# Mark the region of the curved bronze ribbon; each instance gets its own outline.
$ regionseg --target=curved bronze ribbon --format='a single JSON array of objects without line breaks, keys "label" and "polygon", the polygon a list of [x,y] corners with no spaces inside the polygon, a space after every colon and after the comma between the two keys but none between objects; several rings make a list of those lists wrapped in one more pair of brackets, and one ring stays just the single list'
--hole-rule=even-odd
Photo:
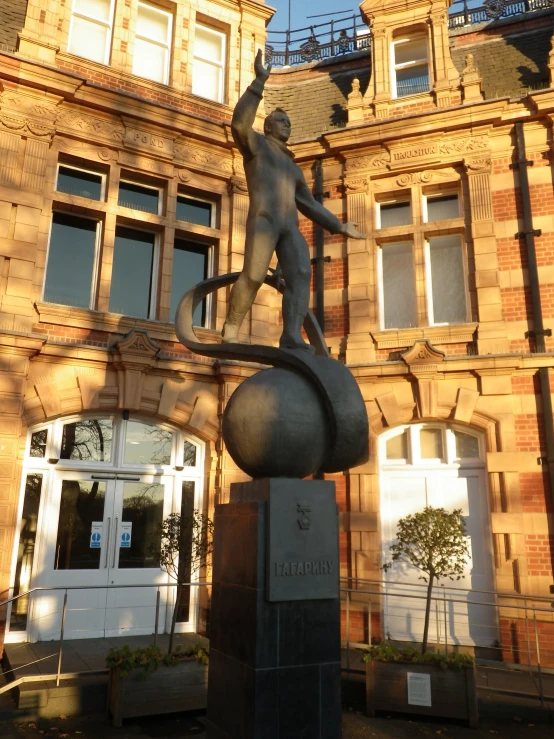
[{"label": "curved bronze ribbon", "polygon": [[[185,293],[178,306],[175,319],[175,331],[180,342],[190,350],[200,355],[218,359],[253,362],[289,369],[299,373],[311,381],[321,397],[328,422],[329,441],[326,459],[320,472],[340,472],[367,461],[369,455],[368,438],[368,423],[364,402],[357,384],[350,371],[340,362],[329,357],[324,337],[312,312],[308,312],[303,326],[311,344],[315,349],[315,355],[309,351],[284,349],[270,346],[233,343],[207,344],[199,341],[193,329],[193,315],[198,304],[209,294],[236,281],[241,273],[231,273],[226,275],[210,278],[196,285]],[[276,274],[266,276],[265,282],[283,293],[284,285]]]}]

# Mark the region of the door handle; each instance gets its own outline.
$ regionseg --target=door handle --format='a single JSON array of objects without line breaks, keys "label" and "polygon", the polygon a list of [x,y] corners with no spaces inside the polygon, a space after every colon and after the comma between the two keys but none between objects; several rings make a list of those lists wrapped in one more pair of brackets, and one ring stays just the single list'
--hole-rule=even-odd
[{"label": "door handle", "polygon": [[94,480],[112,480],[116,479],[116,475],[115,474],[113,475],[91,475],[91,479]]},{"label": "door handle", "polygon": [[141,478],[138,476],[135,477],[116,475],[117,480],[126,481],[140,481]]},{"label": "door handle", "polygon": [[116,555],[118,539],[118,532],[119,516],[117,515],[115,519],[115,529],[114,544],[113,555],[112,568],[115,568],[116,564]]},{"label": "door handle", "polygon": [[104,567],[107,568],[108,566],[109,549],[110,539],[111,519],[112,518],[108,517],[107,522],[107,533],[106,542],[105,559],[105,563]]}]

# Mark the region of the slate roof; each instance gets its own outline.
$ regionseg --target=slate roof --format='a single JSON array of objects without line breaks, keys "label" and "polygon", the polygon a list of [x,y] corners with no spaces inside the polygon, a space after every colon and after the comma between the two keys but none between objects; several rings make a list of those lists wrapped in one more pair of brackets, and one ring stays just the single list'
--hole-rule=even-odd
[{"label": "slate roof", "polygon": [[0,43],[0,47],[9,50],[13,50],[17,45],[17,34],[23,28],[25,20],[27,4],[27,0],[0,0]]},{"label": "slate roof", "polygon": [[[554,9],[515,17],[451,32],[451,51],[453,61],[460,74],[464,68],[466,54],[472,53],[483,81],[482,86],[485,99],[508,96],[521,97],[531,91],[549,86],[548,56],[551,38],[554,32]],[[346,104],[353,77],[359,77],[362,93],[367,89],[370,75],[370,52],[358,52],[350,57],[343,57],[272,73],[266,86],[265,99],[268,113],[276,107],[283,107],[291,117],[292,128],[291,143],[315,137],[338,126],[344,126],[347,119]]]},{"label": "slate roof", "polygon": [[347,119],[346,105],[347,97],[352,88],[352,81],[356,76],[360,81],[361,90],[365,90],[369,84],[370,68],[370,52],[358,52],[352,63],[346,63],[317,65],[319,72],[313,66],[307,79],[291,84],[272,85],[271,76],[265,90],[265,107],[268,114],[276,107],[281,107],[287,111],[291,120],[292,128],[291,142],[312,137],[335,128],[345,126]]},{"label": "slate roof", "polygon": [[509,27],[503,36],[475,44],[451,48],[453,62],[461,74],[465,64],[465,56],[469,53],[473,54],[482,79],[482,89],[486,99],[508,96],[513,97],[524,96],[528,91],[548,87],[549,74],[548,63],[548,56],[550,48],[550,40],[554,31],[554,16],[553,25],[545,28],[536,28],[527,32],[509,33]]}]

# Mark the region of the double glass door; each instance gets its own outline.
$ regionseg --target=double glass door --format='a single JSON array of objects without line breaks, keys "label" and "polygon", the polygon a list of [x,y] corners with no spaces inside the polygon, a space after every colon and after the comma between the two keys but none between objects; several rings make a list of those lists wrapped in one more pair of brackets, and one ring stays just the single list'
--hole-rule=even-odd
[{"label": "double glass door", "polygon": [[[160,569],[161,523],[172,510],[174,477],[161,475],[105,474],[69,472],[57,472],[49,501],[50,513],[46,519],[58,522],[47,531],[43,560],[44,568],[39,580],[51,587],[69,587],[66,613],[65,634],[68,638],[84,638],[152,633],[155,622],[157,585],[163,586],[170,581],[166,573]],[[59,590],[35,595],[32,605],[33,640],[57,639],[60,629],[64,592]],[[163,630],[173,598],[173,588],[160,587],[159,628]]]}]

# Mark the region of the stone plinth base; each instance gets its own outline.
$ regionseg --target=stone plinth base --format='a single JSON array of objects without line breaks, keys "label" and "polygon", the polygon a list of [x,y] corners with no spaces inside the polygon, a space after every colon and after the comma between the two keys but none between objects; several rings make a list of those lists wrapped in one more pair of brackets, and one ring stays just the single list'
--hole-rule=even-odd
[{"label": "stone plinth base", "polygon": [[340,669],[340,624],[338,528],[334,483],[327,481],[304,481],[293,479],[267,479],[232,485],[230,504],[216,506],[214,525],[214,547],[207,718],[209,739],[293,739],[303,737],[322,739],[339,739],[341,734]]}]

